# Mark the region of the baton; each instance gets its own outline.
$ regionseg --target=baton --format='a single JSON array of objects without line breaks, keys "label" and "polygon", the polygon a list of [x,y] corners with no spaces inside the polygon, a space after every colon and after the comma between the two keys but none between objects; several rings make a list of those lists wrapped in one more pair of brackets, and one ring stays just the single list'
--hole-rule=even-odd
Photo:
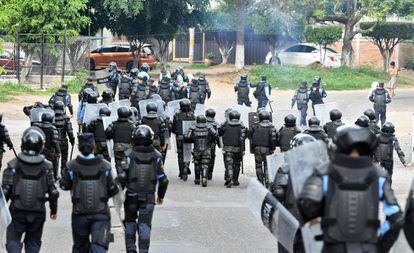
[{"label": "baton", "polygon": [[273,113],[274,113],[271,103],[274,101],[269,101],[269,106],[272,114]]},{"label": "baton", "polygon": [[12,149],[15,156],[17,159],[17,154],[14,147]]},{"label": "baton", "polygon": [[241,171],[243,175],[244,173],[244,163],[243,158],[242,156],[241,167]]},{"label": "baton", "polygon": [[74,149],[74,145],[72,145],[71,149],[70,160],[72,160]]}]

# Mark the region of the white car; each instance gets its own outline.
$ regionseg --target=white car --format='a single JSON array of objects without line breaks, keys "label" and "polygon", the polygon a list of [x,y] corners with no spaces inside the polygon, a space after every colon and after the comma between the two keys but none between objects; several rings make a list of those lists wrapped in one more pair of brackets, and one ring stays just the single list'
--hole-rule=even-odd
[{"label": "white car", "polygon": [[[276,62],[278,64],[284,65],[288,65],[307,66],[312,64],[317,63],[321,64],[326,67],[340,67],[341,63],[341,56],[331,48],[327,48],[326,53],[325,59],[323,63],[321,59],[326,51],[324,49],[320,50],[318,45],[303,43],[290,46],[284,49],[277,55]],[[269,51],[264,62],[267,64],[271,64],[273,61],[272,56]]]}]

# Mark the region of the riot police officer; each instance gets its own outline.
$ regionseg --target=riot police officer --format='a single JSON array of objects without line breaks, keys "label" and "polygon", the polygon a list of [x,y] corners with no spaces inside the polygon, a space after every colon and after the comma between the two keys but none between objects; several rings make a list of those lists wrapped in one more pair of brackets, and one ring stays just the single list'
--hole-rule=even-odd
[{"label": "riot police officer", "polygon": [[70,120],[70,117],[64,114],[64,109],[65,107],[63,103],[64,102],[58,101],[55,105],[54,109],[55,113],[55,121],[54,125],[58,131],[58,135],[61,153],[61,171],[65,167],[68,160],[68,150],[69,152],[68,138],[71,145],[73,147],[75,143],[75,138],[73,132],[72,124]]},{"label": "riot police officer", "polygon": [[388,172],[389,177],[391,182],[392,177],[394,161],[393,156],[394,150],[396,151],[402,164],[406,167],[405,155],[401,148],[398,140],[395,135],[395,127],[391,122],[386,122],[381,129],[381,133],[377,136],[379,144],[375,156],[376,161],[379,161],[381,166]]},{"label": "riot police officer", "polygon": [[265,110],[261,110],[258,115],[259,119],[259,123],[253,125],[253,127],[250,131],[249,135],[250,139],[251,152],[254,153],[255,159],[256,174],[258,179],[263,185],[267,186],[269,181],[268,177],[267,168],[266,156],[267,156],[273,153],[276,147],[277,139],[277,130],[271,122],[270,119],[270,113]]},{"label": "riot police officer", "polygon": [[163,77],[160,82],[158,88],[158,93],[161,97],[163,101],[167,103],[173,100],[173,91],[174,87],[170,84],[171,79],[167,77]]},{"label": "riot police officer", "polygon": [[259,111],[260,108],[266,108],[269,101],[270,96],[271,92],[271,86],[267,83],[267,79],[266,75],[262,75],[261,77],[261,81],[257,85],[256,89],[253,94],[254,96],[258,101],[258,105],[257,110]]},{"label": "riot police officer", "polygon": [[[212,177],[215,163],[216,153],[216,145],[220,147],[220,144],[219,140],[217,135],[217,139],[211,142],[210,153],[210,160],[208,174],[208,180],[212,180]],[[218,126],[219,124],[215,120],[216,113],[214,109],[210,108],[205,111],[205,115],[207,120],[207,123],[212,126],[215,131],[218,132]]]},{"label": "riot police officer", "polygon": [[79,148],[80,155],[76,158],[67,163],[67,167],[62,174],[62,179],[60,183],[61,190],[71,191],[72,205],[73,205],[72,214],[72,226],[73,248],[73,253],[86,253],[91,252],[102,253],[107,252],[111,238],[110,227],[111,229],[111,218],[107,200],[117,194],[119,190],[112,177],[111,170],[111,164],[99,156],[94,155],[95,144],[93,134],[89,133],[85,133],[78,136]]},{"label": "riot police officer", "polygon": [[334,139],[333,138],[336,133],[337,128],[338,128],[344,124],[341,119],[342,117],[342,113],[338,109],[334,109],[329,112],[331,122],[327,122],[323,127],[324,130],[327,134],[330,139]]},{"label": "riot police officer", "polygon": [[1,112],[0,115],[0,169],[1,171],[3,155],[5,151],[3,148],[5,143],[9,148],[9,149],[13,149],[13,144],[10,137],[7,127],[2,123],[3,118],[3,114]]},{"label": "riot police officer", "polygon": [[53,108],[56,102],[60,101],[64,103],[65,109],[65,113],[66,111],[66,106],[69,110],[69,112],[71,116],[74,114],[72,102],[71,104],[71,96],[72,95],[68,94],[68,86],[66,85],[62,85],[51,97],[49,100],[49,106]]},{"label": "riot police officer", "polygon": [[355,125],[357,125],[361,127],[368,128],[369,128],[369,118],[365,115],[363,115],[359,117],[358,118],[355,123]]},{"label": "riot police officer", "polygon": [[119,71],[116,62],[110,62],[109,65],[108,69],[109,69],[109,87],[112,91],[114,97],[115,96],[120,79]]},{"label": "riot police officer", "polygon": [[45,156],[48,161],[52,162],[54,179],[58,180],[59,175],[58,171],[59,163],[59,159],[61,155],[59,133],[57,129],[53,124],[54,118],[52,114],[48,113],[44,113],[42,116],[42,122],[38,126],[43,132],[45,136],[45,140],[44,147],[40,153]]},{"label": "riot police officer", "polygon": [[195,79],[194,78],[191,82],[190,86],[188,88],[188,98],[190,99],[191,105],[191,109],[194,110],[195,110],[196,104],[200,103],[201,95],[201,91],[198,85],[198,81]]},{"label": "riot police officer", "polygon": [[198,81],[197,79],[197,85],[199,89],[199,95],[200,93],[199,102],[201,104],[205,104],[206,97],[207,98],[209,99],[211,96],[211,89],[210,89],[208,81],[206,79],[204,74],[202,74],[199,77]]},{"label": "riot police officer", "polygon": [[375,112],[371,109],[367,109],[364,113],[369,119],[369,127],[372,132],[377,135],[378,134],[381,132],[379,127],[376,121]]},{"label": "riot police officer", "polygon": [[293,114],[289,114],[285,116],[284,120],[285,124],[279,130],[277,138],[277,144],[280,148],[281,152],[285,152],[289,150],[291,145],[290,144],[293,137],[302,132],[301,131],[300,129],[296,127],[296,118]]},{"label": "riot police officer", "polygon": [[[298,205],[300,211],[305,222],[318,217],[322,218],[322,228],[323,252],[331,253],[372,252],[387,252],[397,238],[400,229],[403,224],[403,215],[391,188],[390,183],[383,174],[372,162],[370,157],[375,150],[378,142],[374,134],[367,128],[363,128],[355,126],[342,126],[338,128],[334,140],[336,151],[331,161],[317,170],[312,176],[307,179],[299,196]],[[379,209],[381,201],[386,219],[380,230]]]},{"label": "riot police officer", "polygon": [[144,78],[145,76],[146,80],[148,80],[150,79],[150,77],[148,73],[150,69],[150,65],[149,67],[148,63],[144,63],[140,68],[140,73],[139,71],[138,75]]},{"label": "riot police officer", "polygon": [[158,88],[155,84],[155,80],[153,78],[149,78],[147,82],[148,88],[148,93],[149,97],[150,97],[155,94],[158,94]]},{"label": "riot police officer", "polygon": [[119,87],[119,100],[128,99],[130,99],[131,94],[132,90],[133,83],[132,72],[130,72],[130,75],[126,74],[122,74],[121,77]]},{"label": "riot police officer", "polygon": [[380,121],[382,126],[386,121],[386,110],[387,104],[391,102],[391,98],[388,92],[384,87],[384,83],[382,81],[374,91],[373,91],[369,97],[369,100],[374,103],[375,119],[376,117],[377,123]]},{"label": "riot police officer", "polygon": [[302,126],[306,126],[306,120],[308,107],[308,103],[310,98],[310,92],[307,86],[307,81],[303,80],[302,82],[301,80],[301,87],[296,90],[295,94],[292,99],[291,109],[292,108],[293,108],[296,102],[297,108],[301,113],[301,117],[300,124]]},{"label": "riot police officer", "polygon": [[324,103],[323,99],[327,97],[327,94],[324,88],[322,87],[321,86],[321,78],[318,76],[314,78],[310,92],[309,99],[310,99],[312,103],[313,114],[315,117],[315,108],[314,106],[318,104],[324,104]]},{"label": "riot police officer", "polygon": [[140,76],[138,75],[136,79],[134,80],[134,84],[130,99],[131,103],[131,106],[133,106],[139,109],[139,101],[146,99],[147,99],[149,94],[148,87],[146,84],[146,80],[145,80]]},{"label": "riot police officer", "polygon": [[120,107],[117,111],[118,115],[118,119],[108,126],[105,132],[106,138],[114,140],[114,146],[115,164],[118,172],[119,172],[122,160],[125,157],[126,153],[131,147],[132,134],[135,127],[133,123],[129,121],[129,117],[131,116],[131,112],[129,108],[125,107]]},{"label": "riot police officer", "polygon": [[157,113],[158,111],[157,104],[153,103],[150,103],[146,106],[147,114],[142,118],[141,123],[142,124],[149,126],[152,130],[154,134],[153,139],[153,144],[154,148],[158,150],[159,152],[163,152],[165,148],[166,143],[165,136],[165,131],[167,131],[167,127],[166,122],[165,122],[163,117],[159,117]]},{"label": "riot police officer", "polygon": [[201,183],[203,187],[207,186],[208,175],[211,156],[210,151],[212,143],[216,141],[217,137],[217,133],[213,126],[207,123],[207,118],[203,115],[198,115],[196,119],[196,124],[191,127],[186,137],[189,140],[194,143],[194,147],[192,152],[195,171],[195,178],[194,183],[199,186],[200,182],[200,176],[201,178]]},{"label": "riot police officer", "polygon": [[309,128],[304,131],[303,133],[308,134],[314,137],[315,139],[320,140],[321,140],[327,143],[329,142],[329,138],[325,131],[324,131],[322,127],[320,127],[320,120],[316,117],[311,117],[308,121]]},{"label": "riot police officer", "polygon": [[96,104],[98,101],[98,93],[90,89],[86,89],[85,91],[87,92],[86,99],[85,103],[80,103],[77,114],[77,119],[79,127],[83,130],[82,131],[85,129],[84,118],[85,113],[86,109],[86,104]]},{"label": "riot police officer", "polygon": [[[119,180],[126,189],[126,198],[124,203],[125,217],[124,221],[126,249],[128,253],[132,253],[137,252],[136,241],[137,232],[139,240],[138,245],[140,253],[144,253],[148,252],[150,245],[151,226],[155,202],[159,205],[162,205],[168,186],[168,179],[164,171],[161,155],[152,145],[153,134],[151,128],[141,124],[134,132],[133,137],[133,148],[131,154],[125,159],[122,166],[123,170],[119,176]],[[155,196],[156,186],[158,182],[157,199]]]},{"label": "riot police officer", "polygon": [[[12,218],[12,222],[7,228],[7,241],[6,246],[7,252],[21,252],[24,246],[26,253],[36,253],[40,252],[43,227],[46,217],[45,201],[49,201],[50,213],[50,218],[55,221],[57,217],[57,207],[59,194],[53,182],[52,165],[41,153],[45,140],[42,131],[36,127],[29,127],[23,134],[21,144],[21,152],[17,156],[8,163],[7,168],[3,173],[2,186],[6,200],[12,200],[9,208]],[[23,246],[22,239],[23,234],[25,234],[23,241]]]},{"label": "riot police officer", "polygon": [[229,112],[229,119],[227,120],[219,126],[218,131],[219,135],[222,139],[223,145],[222,149],[223,153],[225,168],[225,184],[229,189],[232,185],[237,186],[240,184],[238,180],[245,150],[245,141],[247,137],[248,133],[247,129],[240,120],[240,114],[237,110],[233,110]]},{"label": "riot police officer", "polygon": [[183,121],[194,121],[195,119],[194,113],[191,109],[191,103],[187,100],[181,100],[180,103],[180,111],[175,114],[173,120],[173,131],[175,135],[176,139],[177,155],[178,159],[179,171],[179,177],[185,181],[187,180],[187,175],[191,173],[189,167],[189,162],[184,161],[184,138],[186,133],[183,132]]},{"label": "riot police officer", "polygon": [[98,94],[99,94],[99,92],[97,86],[95,86],[93,82],[93,79],[90,75],[87,79],[87,81],[82,87],[78,95],[78,98],[79,102],[85,103],[86,102],[87,94],[88,94],[85,90],[89,88],[90,89]]},{"label": "riot police officer", "polygon": [[94,135],[95,145],[95,155],[102,155],[108,162],[112,162],[110,157],[107,145],[107,139],[105,133],[102,117],[108,117],[112,114],[108,107],[104,107],[99,110],[99,117],[95,120],[92,121],[87,127],[85,132],[88,132],[93,134]]},{"label": "riot police officer", "polygon": [[252,87],[252,84],[247,82],[247,76],[248,75],[244,74],[242,76],[241,74],[240,81],[234,86],[234,90],[237,94],[237,102],[239,105],[243,105],[243,104],[249,107],[251,106],[251,102],[249,96],[250,91],[250,87]]},{"label": "riot police officer", "polygon": [[108,105],[113,102],[114,102],[114,93],[112,89],[111,88],[107,88],[103,91],[102,95],[102,99],[98,102],[100,103],[104,103]]}]

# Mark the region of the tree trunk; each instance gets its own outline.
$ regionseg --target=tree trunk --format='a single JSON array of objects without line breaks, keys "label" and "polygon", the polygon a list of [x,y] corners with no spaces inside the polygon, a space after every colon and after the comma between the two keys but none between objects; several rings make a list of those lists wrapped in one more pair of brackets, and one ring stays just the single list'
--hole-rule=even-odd
[{"label": "tree trunk", "polygon": [[237,16],[237,21],[236,50],[235,63],[235,67],[239,70],[243,68],[245,63],[244,60],[244,52],[245,54],[244,45],[244,15],[245,17],[244,9],[245,11],[244,5],[244,1],[242,0],[236,0]]},{"label": "tree trunk", "polygon": [[390,63],[393,52],[393,48],[387,49],[385,49],[381,47],[379,47],[380,52],[383,59],[383,70],[386,71],[388,70],[389,63]]},{"label": "tree trunk", "polygon": [[273,66],[277,65],[277,57],[276,53],[275,44],[273,41],[268,41],[269,49],[271,53],[272,58],[271,65],[273,65]]},{"label": "tree trunk", "polygon": [[28,80],[30,73],[31,73],[32,65],[33,56],[34,52],[32,50],[28,50],[26,51],[25,60],[25,65],[24,67],[20,66],[21,69],[20,76],[24,78],[24,80]]},{"label": "tree trunk", "polygon": [[342,51],[341,57],[341,64],[342,66],[353,67],[354,63],[354,52],[352,44],[352,42],[354,35],[354,26],[353,22],[349,21],[345,24],[345,26]]}]

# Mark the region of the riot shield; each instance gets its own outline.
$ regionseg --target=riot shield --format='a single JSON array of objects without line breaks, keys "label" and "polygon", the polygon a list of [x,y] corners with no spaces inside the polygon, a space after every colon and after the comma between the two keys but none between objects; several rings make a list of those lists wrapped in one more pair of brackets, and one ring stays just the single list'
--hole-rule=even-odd
[{"label": "riot shield", "polygon": [[128,109],[131,105],[130,101],[128,99],[124,99],[116,102],[109,103],[109,105],[108,105],[111,112],[111,116],[110,117],[115,119],[115,121],[118,117],[117,110],[121,107],[128,107]]},{"label": "riot shield", "polygon": [[[111,158],[114,158],[114,145],[113,140],[106,140],[107,145],[108,153]],[[102,117],[103,125],[105,131],[108,127],[114,120],[112,117]]]},{"label": "riot shield", "polygon": [[167,103],[167,110],[166,114],[171,120],[178,111],[179,113],[180,107],[180,102],[184,100],[186,100],[190,103],[191,102],[187,99],[181,99],[177,100],[171,101]]},{"label": "riot shield", "polygon": [[242,124],[247,125],[249,121],[249,113],[252,112],[252,108],[247,106],[241,105],[236,105],[232,107],[233,110],[237,110],[240,114],[240,120],[244,123]]},{"label": "riot shield", "polygon": [[85,106],[85,111],[83,119],[83,123],[87,125],[91,122],[99,117],[99,111],[101,108],[108,107],[107,105],[103,103],[95,104],[91,104],[87,103]]},{"label": "riot shield", "polygon": [[319,240],[319,241],[315,240],[315,237],[318,236],[322,235],[322,231],[321,226],[320,219],[316,220],[314,220],[308,223],[301,227],[302,239],[304,244],[305,252],[308,253],[318,252],[322,252],[323,245],[323,241]]},{"label": "riot shield", "polygon": [[2,189],[1,184],[0,185],[0,241],[1,247],[4,247],[5,243],[6,240],[5,240],[7,228],[11,222],[12,220],[6,200]]},{"label": "riot shield", "polygon": [[322,141],[318,141],[316,142],[306,143],[306,144],[296,147],[286,152],[287,159],[290,169],[289,171],[292,184],[293,192],[296,199],[302,190],[304,184],[307,178],[319,167],[323,164],[327,163],[329,159],[328,157],[327,148],[326,144]]},{"label": "riot shield", "polygon": [[291,114],[295,116],[296,118],[296,125],[299,126],[300,124],[300,112],[297,110],[291,109],[293,110],[277,110],[272,114],[273,118],[273,122],[276,128],[279,129],[284,125],[284,118],[289,114]]},{"label": "riot shield", "polygon": [[30,110],[30,122],[33,123],[40,123],[42,120],[42,115],[46,113],[49,113],[53,115],[54,117],[55,113],[52,109],[46,108],[34,108]]},{"label": "riot shield", "polygon": [[196,117],[200,115],[205,115],[205,105],[203,104],[196,104],[196,106],[194,112],[195,117]]},{"label": "riot shield", "polygon": [[280,166],[277,161],[277,157],[276,154],[273,154],[266,156],[267,170],[268,174],[268,178],[270,182],[273,182],[277,171]]},{"label": "riot shield", "polygon": [[109,74],[110,76],[108,69],[101,69],[103,70],[99,70],[95,71],[95,75],[97,83],[100,84],[108,84],[109,82]]},{"label": "riot shield", "polygon": [[296,235],[299,230],[299,221],[259,182],[255,179],[250,179],[247,191],[247,200],[248,206],[255,216],[262,221],[264,226],[276,237],[280,244],[282,244],[287,251],[292,253]]},{"label": "riot shield", "polygon": [[330,111],[334,109],[339,109],[339,107],[338,103],[334,102],[331,103],[319,104],[318,104],[314,106],[315,110],[315,114],[316,116],[320,121],[320,125],[322,126],[328,122],[330,121]]},{"label": "riot shield", "polygon": [[157,115],[161,117],[164,116],[164,110],[163,101],[164,100],[155,98],[156,99],[147,99],[139,101],[139,110],[141,118],[144,116],[148,115],[147,111],[146,106],[151,103],[155,103],[156,104],[158,109],[157,114]]},{"label": "riot shield", "polygon": [[[185,143],[184,141],[183,148],[183,156],[184,162],[191,162],[193,145],[192,143]],[[191,127],[194,123],[194,121],[184,121],[182,122],[183,126],[183,134],[186,138]]]}]

